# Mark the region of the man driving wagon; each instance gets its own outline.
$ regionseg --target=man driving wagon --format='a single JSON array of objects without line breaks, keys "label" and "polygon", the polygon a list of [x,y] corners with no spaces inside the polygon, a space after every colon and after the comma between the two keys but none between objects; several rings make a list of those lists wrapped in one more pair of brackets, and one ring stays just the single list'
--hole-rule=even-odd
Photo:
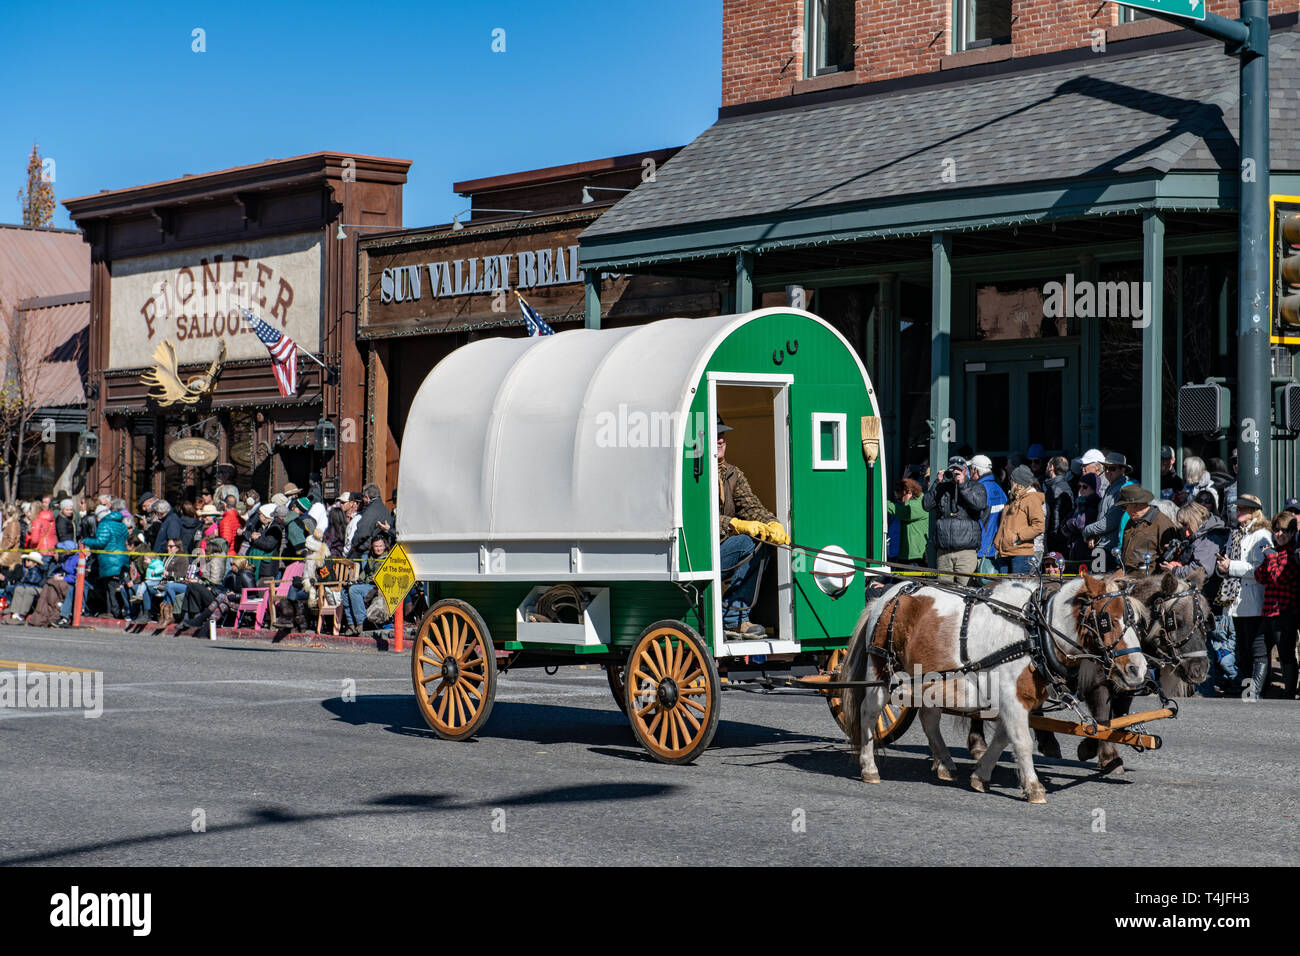
[{"label": "man driving wagon", "polygon": [[725,432],[733,430],[718,416],[717,421],[717,448],[719,483],[719,509],[720,557],[722,574],[731,576],[723,591],[723,626],[727,638],[765,638],[766,628],[749,620],[760,577],[772,551],[763,544],[787,545],[791,542],[785,529],[775,516],[764,507],[741,469],[725,460],[726,444]]}]

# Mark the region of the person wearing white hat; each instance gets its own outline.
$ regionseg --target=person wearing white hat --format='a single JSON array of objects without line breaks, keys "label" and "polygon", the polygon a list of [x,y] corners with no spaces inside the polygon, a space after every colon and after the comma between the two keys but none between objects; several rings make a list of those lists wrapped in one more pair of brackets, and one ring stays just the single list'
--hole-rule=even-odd
[{"label": "person wearing white hat", "polygon": [[258,530],[248,538],[249,546],[247,554],[255,578],[260,579],[265,576],[278,577],[279,573],[278,562],[260,560],[269,557],[278,557],[283,543],[284,523],[279,513],[281,506],[271,503],[266,503],[257,510],[261,524]]},{"label": "person wearing white hat", "polygon": [[1007,495],[995,479],[991,460],[986,455],[980,454],[968,459],[969,477],[977,480],[985,488],[987,507],[981,522],[981,543],[977,552],[978,562],[977,570],[982,573],[993,573],[997,570],[996,563],[998,551],[994,542],[999,528],[1002,513],[1008,501]]},{"label": "person wearing white hat", "polygon": [[40,593],[46,579],[45,558],[41,553],[33,551],[23,555],[23,574],[19,583],[15,586],[10,606],[13,621],[22,622],[31,611]]}]

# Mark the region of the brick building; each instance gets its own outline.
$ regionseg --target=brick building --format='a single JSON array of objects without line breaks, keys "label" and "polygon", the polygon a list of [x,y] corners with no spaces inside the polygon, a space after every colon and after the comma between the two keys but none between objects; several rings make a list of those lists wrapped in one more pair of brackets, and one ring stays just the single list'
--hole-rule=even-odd
[{"label": "brick building", "polygon": [[[731,280],[735,311],[799,298],[853,342],[884,398],[887,460],[892,479],[909,463],[942,460],[964,445],[1003,461],[1024,455],[1031,442],[1071,457],[1094,445],[1125,452],[1148,482],[1155,478],[1162,443],[1205,456],[1229,457],[1227,437],[1180,433],[1175,414],[1178,384],[1237,374],[1238,67],[1220,43],[1108,3],[962,0],[725,0],[719,121],[581,235],[581,260],[589,285],[608,272]],[[1272,194],[1300,196],[1300,114],[1288,107],[1300,94],[1300,2],[1271,3]],[[1293,493],[1299,480],[1293,436],[1280,434],[1271,443],[1275,497]],[[1274,375],[1289,376],[1294,332],[1274,326]],[[1062,295],[1086,288],[1112,307],[1058,308]],[[1239,4],[1209,0],[1211,11],[1236,17]]]}]

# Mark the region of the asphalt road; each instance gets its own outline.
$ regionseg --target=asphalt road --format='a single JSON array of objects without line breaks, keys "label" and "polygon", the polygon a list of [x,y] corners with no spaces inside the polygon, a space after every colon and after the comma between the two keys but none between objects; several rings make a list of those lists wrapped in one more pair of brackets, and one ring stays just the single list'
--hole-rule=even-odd
[{"label": "asphalt road", "polygon": [[970,764],[958,733],[947,729],[964,782],[944,785],[933,778],[919,723],[890,751],[879,786],[861,783],[823,700],[726,693],[714,747],[690,768],[659,765],[643,754],[610,697],[600,668],[516,671],[502,678],[494,712],[479,739],[463,743],[441,742],[426,729],[409,692],[409,659],[402,655],[110,633],[0,627],[0,670],[21,662],[102,670],[105,682],[103,715],[0,708],[0,863],[77,865],[444,864],[599,864],[1108,865],[1294,864],[1300,809],[1300,703],[1187,700],[1180,718],[1159,725],[1166,746],[1153,754],[1126,753],[1127,775],[1100,777],[1077,762],[1036,760],[1049,797],[1046,807],[1025,804],[1006,754],[986,795],[965,786]]}]

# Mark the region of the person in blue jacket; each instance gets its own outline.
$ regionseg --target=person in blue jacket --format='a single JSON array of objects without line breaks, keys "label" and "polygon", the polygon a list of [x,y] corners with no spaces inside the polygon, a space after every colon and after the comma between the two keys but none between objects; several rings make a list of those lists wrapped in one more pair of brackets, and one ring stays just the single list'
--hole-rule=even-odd
[{"label": "person in blue jacket", "polygon": [[[130,562],[127,545],[128,533],[123,514],[127,504],[121,499],[113,499],[110,505],[110,510],[99,519],[95,535],[84,539],[81,545],[86,549],[103,553],[97,555],[97,582],[105,591],[105,604],[109,613],[115,613],[115,593],[120,589],[121,577]],[[61,610],[62,617],[59,623],[63,625],[71,618],[76,586],[69,588]],[[88,578],[83,587],[83,608],[85,587],[90,582]]]},{"label": "person in blue jacket", "polygon": [[1002,512],[1008,500],[1006,494],[993,477],[991,460],[986,456],[981,454],[971,458],[969,462],[972,477],[977,477],[980,484],[985,488],[987,504],[987,516],[981,523],[981,542],[977,554],[979,561],[977,570],[981,573],[992,573],[996,571],[996,562],[998,554],[994,541],[999,525]]}]

